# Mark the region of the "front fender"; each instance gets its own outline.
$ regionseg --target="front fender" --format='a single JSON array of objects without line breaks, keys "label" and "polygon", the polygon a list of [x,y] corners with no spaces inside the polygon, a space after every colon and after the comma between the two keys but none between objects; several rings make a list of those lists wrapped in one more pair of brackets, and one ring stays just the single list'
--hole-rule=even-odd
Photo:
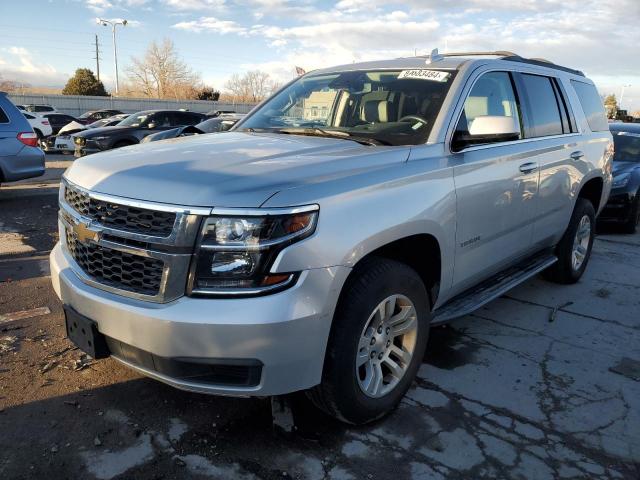
[{"label": "front fender", "polygon": [[419,234],[430,234],[438,241],[441,251],[441,292],[449,288],[452,280],[455,239],[455,220],[456,200],[452,170],[448,168],[426,171],[426,162],[410,162],[396,167],[394,178],[320,198],[311,199],[290,191],[280,193],[271,198],[265,206],[276,206],[315,203],[320,205],[318,224],[316,231],[312,236],[283,250],[278,256],[272,268],[272,272],[287,272],[334,266],[352,267],[365,256],[383,246],[400,239]]}]

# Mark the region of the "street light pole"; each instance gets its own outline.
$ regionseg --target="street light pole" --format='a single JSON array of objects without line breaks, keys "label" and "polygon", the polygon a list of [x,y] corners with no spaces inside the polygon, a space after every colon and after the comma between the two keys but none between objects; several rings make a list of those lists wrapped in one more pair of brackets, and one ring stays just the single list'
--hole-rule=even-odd
[{"label": "street light pole", "polygon": [[96,18],[96,23],[100,24],[104,26],[110,25],[112,29],[113,49],[114,60],[115,76],[115,94],[118,95],[119,91],[119,82],[118,71],[117,54],[116,31],[117,24],[118,25],[126,26],[128,20],[109,20],[98,18]]}]

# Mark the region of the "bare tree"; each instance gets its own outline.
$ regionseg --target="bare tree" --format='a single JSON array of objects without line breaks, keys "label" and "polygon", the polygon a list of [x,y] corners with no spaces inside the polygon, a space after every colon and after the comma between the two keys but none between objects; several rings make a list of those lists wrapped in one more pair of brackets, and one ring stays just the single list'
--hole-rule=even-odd
[{"label": "bare tree", "polygon": [[226,83],[225,87],[231,94],[233,100],[239,102],[256,103],[261,101],[272,93],[279,85],[271,79],[268,73],[259,70],[247,71],[244,75],[237,74],[233,74]]},{"label": "bare tree", "polygon": [[160,44],[153,40],[142,58],[132,57],[132,63],[127,70],[128,75],[133,87],[147,97],[162,98],[185,98],[190,90],[202,83],[199,75],[193,72],[179,56],[173,43],[170,39],[165,38]]},{"label": "bare tree", "polygon": [[[12,80],[7,79],[3,79],[2,75],[0,75],[0,91],[8,92],[9,93],[17,91],[21,86],[19,82]],[[29,87],[29,84],[22,84],[22,88],[23,87]]]}]

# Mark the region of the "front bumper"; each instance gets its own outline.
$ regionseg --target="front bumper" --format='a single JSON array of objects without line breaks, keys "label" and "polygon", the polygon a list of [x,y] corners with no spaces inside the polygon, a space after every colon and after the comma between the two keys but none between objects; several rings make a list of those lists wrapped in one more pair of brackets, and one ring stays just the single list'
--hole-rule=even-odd
[{"label": "front bumper", "polygon": [[142,364],[123,357],[112,349],[112,356],[143,373],[178,388],[203,393],[239,396],[257,396],[278,395],[309,388],[320,382],[326,346],[334,310],[341,287],[350,270],[346,267],[332,267],[308,270],[302,273],[296,285],[280,293],[261,297],[238,299],[213,299],[182,297],[170,303],[158,304],[136,300],[103,291],[82,282],[72,269],[72,261],[58,243],[50,255],[52,280],[55,291],[63,303],[96,322],[100,332],[109,338],[163,359],[220,359],[228,361],[239,359],[255,361],[262,365],[260,379],[257,385],[248,387],[223,385],[193,381],[173,377],[153,368],[153,364]]},{"label": "front bumper", "polygon": [[86,147],[82,147],[75,145],[74,155],[77,159],[78,158],[95,153],[102,151],[101,149],[97,148]]},{"label": "front bumper", "polygon": [[598,217],[598,220],[604,222],[620,222],[625,223],[630,219],[633,213],[633,207],[636,197],[636,191],[620,191],[612,190],[608,200]]}]

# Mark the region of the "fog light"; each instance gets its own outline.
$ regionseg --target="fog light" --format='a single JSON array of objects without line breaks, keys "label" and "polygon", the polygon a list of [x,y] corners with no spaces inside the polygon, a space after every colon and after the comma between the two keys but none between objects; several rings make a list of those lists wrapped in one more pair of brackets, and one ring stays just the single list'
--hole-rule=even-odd
[{"label": "fog light", "polygon": [[255,265],[252,258],[248,252],[218,252],[213,255],[211,266],[211,274],[218,274],[222,273],[236,275],[244,275],[251,274]]}]

